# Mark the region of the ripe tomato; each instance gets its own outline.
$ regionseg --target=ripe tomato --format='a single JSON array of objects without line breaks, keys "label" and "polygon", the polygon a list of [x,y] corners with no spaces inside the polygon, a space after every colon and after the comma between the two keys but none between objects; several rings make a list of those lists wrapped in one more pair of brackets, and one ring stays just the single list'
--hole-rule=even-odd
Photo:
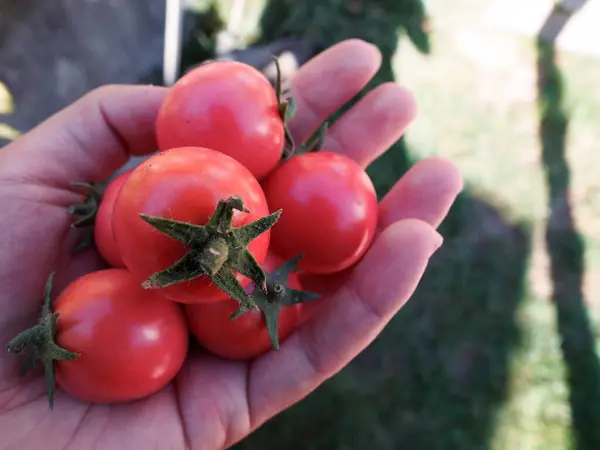
[{"label": "ripe tomato", "polygon": [[123,262],[113,235],[113,209],[116,198],[123,184],[133,169],[129,169],[116,177],[107,185],[97,212],[94,227],[94,239],[96,247],[100,254],[111,267],[120,268],[126,268]]},{"label": "ripe tomato", "polygon": [[365,171],[353,161],[344,155],[328,152],[318,152],[296,155],[277,168],[262,184],[270,208],[285,208],[281,217],[271,230],[271,244],[274,251],[286,259],[302,254],[305,254],[298,267],[307,272],[325,274],[338,272],[356,263],[367,250],[374,237],[378,214],[378,204],[374,186]]},{"label": "ripe tomato", "polygon": [[[185,147],[160,152],[147,159],[134,169],[122,187],[114,206],[113,225],[115,239],[124,262],[140,283],[156,272],[169,268],[184,255],[187,249],[182,243],[158,231],[140,217],[140,213],[201,225],[206,223],[220,200],[234,195],[241,197],[250,213],[234,211],[232,224],[239,227],[269,214],[267,203],[259,183],[245,167],[229,156],[209,149],[196,147]],[[186,303],[210,302],[224,299],[228,296],[213,284],[207,276],[201,276],[190,281],[178,283],[159,289],[160,293],[175,301]],[[250,242],[248,249],[260,265],[264,261],[269,243],[270,229]],[[237,280],[244,286],[250,283],[249,279],[236,273]]]},{"label": "ripe tomato", "polygon": [[177,81],[171,88],[158,113],[156,127],[158,145],[161,150],[186,146],[207,147],[229,155],[244,165],[259,180],[275,168],[281,157],[284,145],[284,124],[279,114],[277,94],[263,74],[253,67],[243,63],[232,61],[218,61],[204,64],[192,70]]},{"label": "ripe tomato", "polygon": [[[229,298],[219,302],[202,305],[185,305],[184,309],[190,331],[201,345],[214,354],[227,359],[242,360],[250,359],[261,355],[273,348],[262,311],[250,311],[230,321],[231,315],[238,309],[239,305],[234,299]],[[287,338],[301,323],[303,304],[296,304],[281,307],[278,318],[278,334],[280,342]],[[279,267],[285,260],[269,252],[262,268],[269,272]],[[287,287],[294,289],[301,290],[301,286],[297,275],[292,271],[287,280]],[[247,287],[248,292],[252,291],[253,285]]]},{"label": "ripe tomato", "polygon": [[72,360],[59,361],[55,363],[57,383],[71,395],[82,400],[97,403],[129,401],[147,396],[161,389],[173,379],[184,362],[188,346],[188,332],[185,322],[185,318],[179,305],[161,297],[156,292],[143,290],[129,272],[123,269],[108,269],[91,273],[77,279],[68,286],[53,303],[53,309],[60,313],[56,338],[58,346],[81,355]]}]

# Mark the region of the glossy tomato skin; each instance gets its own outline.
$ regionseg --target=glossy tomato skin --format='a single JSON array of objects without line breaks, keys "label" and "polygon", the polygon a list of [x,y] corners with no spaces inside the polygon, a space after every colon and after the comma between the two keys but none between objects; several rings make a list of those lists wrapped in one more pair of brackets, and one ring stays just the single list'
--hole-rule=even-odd
[{"label": "glossy tomato skin", "polygon": [[[236,311],[239,305],[233,298],[205,305],[185,305],[184,309],[190,331],[201,345],[212,353],[223,358],[235,360],[248,360],[264,354],[273,348],[265,325],[264,318],[261,311],[251,311],[233,320],[229,320],[230,316]],[[279,338],[282,343],[302,322],[302,304],[281,307],[278,319]],[[263,267],[268,272],[274,270],[282,264],[284,260],[269,252]],[[302,290],[299,279],[295,273],[291,273],[288,279],[288,286],[294,289]],[[250,284],[247,290],[251,290],[254,285]]]},{"label": "glossy tomato skin", "polygon": [[75,280],[54,301],[53,308],[60,313],[58,320],[57,345],[80,354],[75,360],[56,362],[56,379],[58,384],[71,395],[81,400],[97,403],[114,403],[139,399],[152,394],[167,385],[175,376],[184,362],[187,352],[189,337],[184,315],[179,305],[166,299],[151,291],[144,291],[128,271],[121,269],[107,269],[88,274]]},{"label": "glossy tomato skin", "polygon": [[259,180],[275,168],[282,154],[284,143],[284,125],[279,115],[278,100],[275,91],[263,74],[255,68],[243,63],[232,61],[216,61],[201,65],[180,78],[170,89],[158,113],[156,124],[157,141],[161,150],[185,146],[207,147],[227,154],[243,164]]},{"label": "glossy tomato skin", "polygon": [[[235,195],[241,197],[250,213],[235,211],[232,226],[241,226],[269,214],[267,203],[259,183],[245,167],[231,157],[205,148],[185,147],[160,152],[147,159],[134,169],[122,187],[115,203],[113,218],[114,236],[125,265],[141,283],[154,273],[168,268],[185,254],[186,248],[182,243],[161,233],[140,218],[141,213],[202,225],[206,224],[220,200]],[[201,276],[189,282],[182,282],[158,289],[160,294],[180,303],[206,303],[224,299],[228,296],[213,284],[207,276]],[[270,229],[250,242],[248,248],[260,265],[267,254],[270,237]],[[243,286],[249,285],[250,280],[236,273]]]},{"label": "glossy tomato skin", "polygon": [[271,248],[285,259],[305,254],[298,267],[307,272],[325,274],[336,273],[353,265],[362,257],[372,242],[377,224],[378,204],[375,189],[366,172],[356,163],[344,155],[328,152],[316,152],[294,156],[275,170],[262,184],[270,208],[283,208],[283,215],[271,230]]},{"label": "glossy tomato skin", "polygon": [[94,240],[98,251],[105,261],[113,268],[126,268],[122,259],[114,238],[113,229],[113,209],[116,198],[123,184],[133,169],[130,169],[120,174],[116,177],[107,185],[97,212],[94,227]]}]

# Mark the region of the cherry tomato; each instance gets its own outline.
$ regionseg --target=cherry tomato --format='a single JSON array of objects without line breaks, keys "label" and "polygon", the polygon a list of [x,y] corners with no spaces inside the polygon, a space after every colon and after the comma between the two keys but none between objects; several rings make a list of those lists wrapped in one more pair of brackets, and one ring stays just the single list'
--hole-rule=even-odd
[{"label": "cherry tomato", "polygon": [[378,204],[375,189],[369,177],[362,168],[346,156],[330,152],[317,152],[295,155],[275,170],[262,184],[270,208],[283,208],[283,215],[271,230],[271,245],[274,251],[286,259],[302,254],[305,254],[298,267],[307,272],[325,274],[338,272],[355,264],[363,255],[370,245],[374,236],[378,217]]},{"label": "cherry tomato", "polygon": [[[140,217],[140,213],[201,225],[206,224],[220,200],[235,195],[241,197],[250,213],[234,211],[232,226],[244,225],[269,214],[267,203],[259,183],[245,167],[229,156],[206,148],[186,147],[160,152],[147,159],[134,169],[122,187],[114,206],[113,225],[115,239],[124,262],[141,284],[152,274],[170,267],[184,255],[187,249],[182,243],[158,231]],[[229,296],[212,284],[208,276],[201,276],[190,281],[178,283],[159,289],[160,293],[175,301],[186,303],[199,303],[221,300]],[[248,248],[260,265],[266,256],[270,238],[270,229],[250,242]],[[250,283],[249,279],[237,273],[237,278],[244,287]]]},{"label": "cherry tomato", "polygon": [[100,254],[111,267],[120,268],[125,268],[125,267],[114,238],[112,225],[113,221],[113,209],[116,198],[123,184],[133,169],[129,169],[116,177],[107,185],[97,212],[94,227],[94,239],[96,247]]},{"label": "cherry tomato", "polygon": [[284,124],[279,114],[278,99],[275,91],[265,76],[255,68],[243,63],[232,61],[218,61],[204,64],[192,70],[177,81],[171,88],[158,113],[156,124],[157,141],[161,150],[186,146],[207,147],[229,155],[244,165],[259,180],[275,168],[282,155],[284,143]]},{"label": "cherry tomato", "polygon": [[[185,305],[184,309],[190,330],[200,344],[215,355],[228,359],[241,360],[250,359],[261,355],[273,348],[266,326],[264,317],[261,311],[250,311],[230,321],[231,315],[238,309],[239,305],[234,299],[229,298],[223,301],[202,305]],[[296,304],[281,307],[278,318],[278,333],[280,342],[287,338],[301,323],[303,304]],[[262,268],[268,272],[274,270],[282,264],[284,260],[269,252]],[[292,272],[287,281],[287,286],[293,289],[302,289],[297,275]],[[252,289],[253,283],[246,288],[249,293]]]},{"label": "cherry tomato", "polygon": [[143,290],[129,272],[123,269],[108,269],[90,273],[77,279],[68,286],[53,303],[53,309],[60,313],[56,338],[58,346],[80,354],[76,359],[56,362],[56,381],[66,392],[79,399],[96,403],[121,402],[142,398],[160,390],[174,378],[185,360],[189,339],[184,315],[179,305],[161,297],[156,292]]}]

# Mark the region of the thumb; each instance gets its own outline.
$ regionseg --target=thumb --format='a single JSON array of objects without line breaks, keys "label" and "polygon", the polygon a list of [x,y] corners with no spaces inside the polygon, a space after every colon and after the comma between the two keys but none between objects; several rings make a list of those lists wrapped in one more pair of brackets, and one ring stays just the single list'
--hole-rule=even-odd
[{"label": "thumb", "polygon": [[102,181],[124,164],[132,153],[136,155],[151,153],[156,150],[154,125],[156,116],[167,90],[163,87],[114,85],[96,89],[61,111],[7,146],[0,153],[0,178],[17,183],[21,181],[49,186],[66,187],[73,181]]}]

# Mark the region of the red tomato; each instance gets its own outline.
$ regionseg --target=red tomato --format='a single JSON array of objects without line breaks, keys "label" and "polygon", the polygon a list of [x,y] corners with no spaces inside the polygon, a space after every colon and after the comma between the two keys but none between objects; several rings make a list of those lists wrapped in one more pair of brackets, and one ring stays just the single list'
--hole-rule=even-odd
[{"label": "red tomato", "polygon": [[123,184],[133,169],[129,169],[116,177],[107,185],[97,212],[94,227],[94,239],[96,247],[100,254],[111,267],[120,268],[126,268],[123,262],[113,235],[113,209],[116,198]]},{"label": "red tomato", "polygon": [[232,61],[218,61],[201,65],[180,78],[169,91],[157,116],[156,129],[159,148],[163,150],[177,147],[190,146],[207,147],[229,155],[247,167],[256,178],[261,179],[275,168],[282,155],[284,144],[284,126],[279,114],[277,94],[265,76],[255,68],[243,63]]},{"label": "red tomato", "polygon": [[[239,305],[234,299],[229,298],[223,301],[204,305],[185,305],[184,309],[190,330],[200,344],[215,355],[225,358],[237,360],[244,360],[253,358],[261,355],[273,348],[265,323],[264,317],[261,311],[249,311],[233,320],[228,319],[238,309]],[[281,307],[278,318],[278,333],[280,342],[289,336],[298,326],[302,317],[301,313],[303,305],[297,304]],[[268,272],[273,270],[280,266],[284,260],[269,252],[263,267]],[[301,290],[301,286],[296,274],[292,272],[288,278],[287,286],[294,289]],[[251,292],[253,285],[250,284],[246,291]]]},{"label": "red tomato", "polygon": [[338,272],[356,263],[367,250],[374,237],[378,214],[378,204],[374,186],[365,171],[356,163],[344,155],[328,152],[317,152],[294,156],[279,167],[262,184],[270,208],[283,208],[283,214],[271,230],[271,245],[274,251],[286,259],[302,254],[305,254],[298,267],[307,272],[325,274]]},{"label": "red tomato", "polygon": [[[202,225],[206,224],[220,200],[235,195],[241,197],[250,213],[234,211],[232,226],[244,225],[269,214],[267,203],[259,183],[245,167],[229,156],[205,148],[193,147],[184,147],[157,153],[137,166],[123,185],[114,206],[113,225],[115,239],[126,266],[141,283],[154,273],[168,268],[182,257],[187,249],[182,243],[161,233],[139,217],[141,213]],[[160,293],[175,301],[186,303],[210,302],[224,299],[228,296],[213,284],[207,276],[201,276],[191,281],[178,283],[159,289]],[[267,254],[270,237],[270,229],[250,242],[248,248],[260,265]],[[250,283],[249,279],[236,273],[238,280],[244,286]]]},{"label": "red tomato", "polygon": [[128,271],[121,269],[109,269],[91,273],[77,279],[68,286],[53,303],[53,309],[60,313],[56,338],[59,346],[81,355],[72,360],[56,362],[56,381],[66,392],[79,399],[96,403],[121,402],[142,398],[160,390],[174,378],[185,360],[188,346],[188,332],[182,311],[178,304],[168,301],[152,291],[144,291]]}]

